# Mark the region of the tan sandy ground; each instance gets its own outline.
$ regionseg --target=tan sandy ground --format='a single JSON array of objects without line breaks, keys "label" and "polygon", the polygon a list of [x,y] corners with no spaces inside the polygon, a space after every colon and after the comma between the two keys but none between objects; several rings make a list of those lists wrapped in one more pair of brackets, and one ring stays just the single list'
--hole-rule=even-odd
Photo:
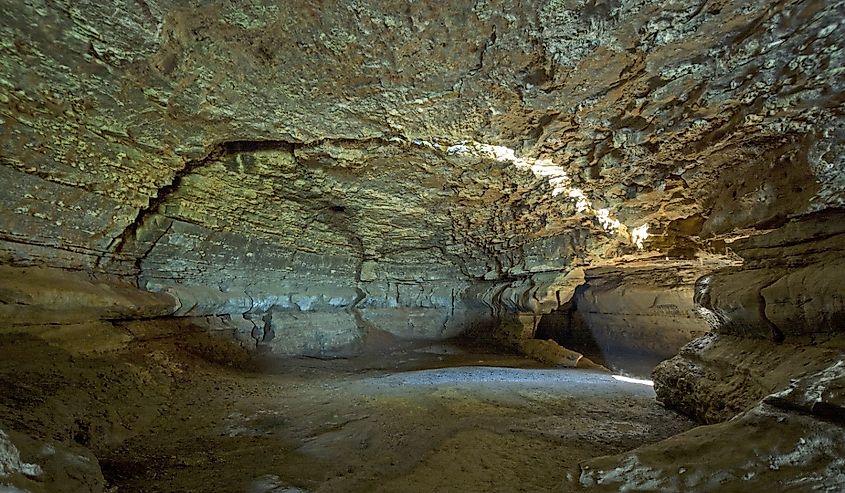
[{"label": "tan sandy ground", "polygon": [[692,423],[657,405],[649,386],[618,382],[607,374],[578,370],[542,368],[523,358],[452,345],[412,346],[392,344],[358,359],[327,361],[303,359],[257,363],[238,348],[200,333],[142,341],[96,354],[75,354],[31,336],[0,334],[0,425],[40,437],[85,445],[96,453],[112,491],[125,492],[474,492],[547,491],[561,487],[568,473],[577,475],[579,461],[651,443],[692,427]]}]

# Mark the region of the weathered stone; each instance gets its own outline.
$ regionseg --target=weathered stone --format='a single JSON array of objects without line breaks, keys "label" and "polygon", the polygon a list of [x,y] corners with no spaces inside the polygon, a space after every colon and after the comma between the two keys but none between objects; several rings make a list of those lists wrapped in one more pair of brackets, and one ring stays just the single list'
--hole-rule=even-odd
[{"label": "weathered stone", "polygon": [[316,357],[327,357],[348,356],[355,353],[362,343],[363,334],[358,327],[354,315],[346,311],[341,310],[334,312],[308,312],[272,311],[268,332],[266,329],[259,344],[275,353],[286,355],[300,355]]},{"label": "weathered stone", "polygon": [[[459,300],[468,284],[483,279],[511,287],[501,300],[508,309],[528,302],[527,312],[548,311],[551,289],[534,298],[520,295],[570,270],[633,252],[642,241],[663,252],[689,257],[743,228],[772,226],[789,216],[843,205],[842,128],[837,116],[842,2],[810,6],[766,2],[732,3],[717,9],[652,1],[598,7],[554,1],[519,4],[506,0],[403,9],[390,2],[327,6],[315,16],[303,5],[284,10],[270,4],[192,6],[190,2],[14,4],[5,9],[2,78],[4,208],[0,218],[0,248],[4,262],[136,274],[144,288],[172,293],[182,301],[178,315],[240,314],[311,302],[347,307],[360,302],[358,290],[367,282],[417,284],[426,292],[435,271],[437,289],[451,283]],[[789,305],[811,271],[769,285],[770,306]],[[802,315],[783,311],[786,323]],[[326,292],[303,292],[319,283]]]},{"label": "weathered stone", "polygon": [[845,350],[845,341],[840,337],[794,338],[781,344],[755,339],[711,333],[686,345],[677,356],[660,364],[654,371],[653,378],[658,399],[668,406],[704,422],[713,423],[726,420],[751,407],[763,397],[787,386],[792,380],[820,370],[827,366]]},{"label": "weathered stone", "polygon": [[799,218],[774,231],[732,243],[732,248],[746,260],[742,267],[722,270],[701,278],[697,284],[696,301],[704,310],[714,329],[721,333],[782,340],[787,337],[816,333],[845,332],[845,294],[842,289],[845,284],[845,271],[843,261],[845,253],[845,215],[840,211],[830,211]]},{"label": "weathered stone", "polygon": [[475,314],[461,307],[456,311],[449,311],[433,308],[418,308],[396,307],[394,308],[369,308],[360,310],[362,320],[381,330],[391,333],[403,339],[436,340],[454,337],[462,333],[466,328],[466,324]]},{"label": "weathered stone", "polygon": [[[371,0],[328,4],[178,0],[25,2],[0,0],[0,183],[0,314],[7,322],[1,333],[26,333],[76,353],[189,335],[198,329],[233,338],[243,346],[270,354],[330,357],[354,355],[373,333],[428,340],[470,334],[557,364],[580,365],[582,353],[546,340],[577,329],[601,351],[671,356],[687,340],[713,329],[655,371],[655,387],[664,404],[711,423],[747,413],[720,429],[733,433],[742,419],[762,428],[781,418],[807,425],[810,439],[830,430],[817,416],[840,410],[836,385],[821,392],[832,404],[818,405],[798,398],[800,387],[769,401],[811,414],[800,416],[754,404],[806,371],[820,370],[838,356],[845,323],[845,213],[845,126],[843,122],[845,1],[703,1],[463,0],[436,3]],[[673,482],[656,477],[622,486],[710,489],[706,469]],[[822,468],[842,466],[822,453],[820,444],[838,452],[839,441],[817,439],[808,452]],[[762,434],[778,452],[803,451],[789,432],[776,440],[774,426]],[[609,484],[628,474],[646,474],[628,459],[623,470],[584,477]],[[729,474],[752,474],[769,490],[779,476],[755,465]],[[813,476],[794,487],[828,487]],[[559,328],[540,327],[556,317],[563,322]],[[161,326],[138,321],[156,317]]]},{"label": "weathered stone", "polygon": [[841,333],[845,328],[845,305],[843,301],[842,255],[845,250],[842,211],[826,211],[797,218],[772,231],[733,242],[732,247],[744,260],[743,265],[719,270],[697,280],[695,299],[700,311],[715,332],[690,343],[675,357],[657,367],[654,372],[655,387],[658,397],[667,405],[706,422],[719,422],[749,408],[766,395],[786,385],[793,379],[824,368],[845,348]]},{"label": "weathered stone", "polygon": [[801,379],[785,390],[770,396],[762,403],[724,423],[696,428],[654,445],[642,447],[620,455],[595,459],[581,466],[577,482],[588,491],[646,490],[651,491],[780,491],[787,490],[821,492],[839,491],[845,483],[845,430],[842,426],[842,392],[843,364],[840,360],[831,366]]},{"label": "weathered stone", "polygon": [[596,364],[581,354],[563,347],[551,340],[528,339],[521,342],[519,348],[525,355],[542,362],[552,365],[576,368],[605,369],[600,365]]},{"label": "weathered stone", "polygon": [[176,299],[163,293],[152,293],[141,290],[123,280],[108,276],[93,277],[83,273],[45,268],[20,268],[0,266],[0,314],[6,325],[33,325],[54,323],[58,324],[82,322],[97,320],[144,318],[171,315],[178,306]]},{"label": "weathered stone", "polygon": [[658,267],[611,269],[597,269],[588,271],[585,283],[577,292],[574,298],[574,305],[583,322],[584,330],[589,331],[597,346],[607,354],[626,351],[666,358],[675,355],[684,344],[706,332],[709,328],[693,306],[693,285],[690,280],[699,270],[683,265]]},{"label": "weathered stone", "polygon": [[105,491],[106,483],[97,460],[91,452],[85,448],[52,441],[41,441],[13,431],[0,430],[0,489],[14,493],[25,491],[35,493],[47,492],[66,493],[99,493]]}]

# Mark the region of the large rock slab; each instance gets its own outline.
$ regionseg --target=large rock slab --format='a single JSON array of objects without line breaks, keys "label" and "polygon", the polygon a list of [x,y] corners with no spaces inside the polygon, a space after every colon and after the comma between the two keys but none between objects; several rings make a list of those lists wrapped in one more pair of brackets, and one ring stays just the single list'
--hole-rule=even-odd
[{"label": "large rock slab", "polygon": [[390,333],[402,339],[439,340],[455,337],[463,333],[472,322],[473,317],[482,315],[463,308],[455,311],[432,308],[400,308],[370,308],[359,310],[362,321],[379,330]]},{"label": "large rock slab", "polygon": [[103,320],[146,318],[170,315],[178,308],[178,300],[164,293],[152,293],[142,290],[123,280],[108,276],[95,277],[79,272],[37,267],[23,268],[0,266],[0,315],[7,326],[47,324],[64,324]]},{"label": "large rock slab", "polygon": [[652,374],[657,398],[668,407],[675,409],[702,422],[713,423],[724,421],[751,407],[763,397],[784,387],[793,380],[825,368],[845,349],[845,339],[839,337],[794,339],[780,344],[748,338],[711,333],[686,345],[678,355],[658,365]]},{"label": "large rock slab", "polygon": [[845,403],[842,390],[845,377],[844,353],[839,354],[840,358],[822,370],[800,379],[782,391],[771,395],[751,409],[724,423],[696,428],[658,443],[615,456],[594,459],[580,466],[580,475],[572,480],[588,491],[655,491],[664,492],[687,491],[705,492],[728,491],[775,491],[838,492],[845,488]]},{"label": "large rock slab", "polygon": [[96,457],[84,447],[46,440],[38,440],[17,432],[0,429],[0,491],[12,493],[100,493],[106,491],[106,483]]},{"label": "large rock slab", "polygon": [[336,310],[332,312],[308,312],[274,311],[270,313],[269,324],[262,337],[261,345],[276,354],[327,358],[332,357],[349,356],[359,351],[363,342],[363,334],[353,314],[344,310]]}]

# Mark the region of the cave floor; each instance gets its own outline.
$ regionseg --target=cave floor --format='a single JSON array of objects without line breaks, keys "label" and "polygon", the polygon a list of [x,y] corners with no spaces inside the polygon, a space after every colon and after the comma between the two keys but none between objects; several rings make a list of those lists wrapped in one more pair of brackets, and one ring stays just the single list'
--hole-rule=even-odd
[{"label": "cave floor", "polygon": [[[209,337],[149,340],[125,350],[83,356],[69,355],[51,345],[40,347],[41,363],[6,338],[4,350],[10,357],[0,365],[0,390],[20,392],[12,386],[28,385],[30,398],[0,408],[0,423],[57,438],[76,425],[72,439],[94,450],[113,492],[299,492],[450,492],[567,491],[566,475],[578,475],[578,463],[590,458],[624,451],[690,429],[693,423],[655,403],[651,386],[617,381],[608,374],[584,370],[545,368],[521,357],[448,344],[399,346],[353,359],[323,360],[303,358],[257,363]],[[50,390],[50,397],[36,396]]]}]

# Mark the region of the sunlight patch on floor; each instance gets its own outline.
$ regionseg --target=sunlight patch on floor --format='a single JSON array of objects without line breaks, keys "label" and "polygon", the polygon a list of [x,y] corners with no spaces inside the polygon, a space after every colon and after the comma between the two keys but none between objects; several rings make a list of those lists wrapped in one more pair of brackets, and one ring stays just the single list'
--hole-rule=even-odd
[{"label": "sunlight patch on floor", "polygon": [[654,385],[652,380],[642,379],[633,378],[620,375],[613,375],[613,378],[616,380],[628,383],[632,383],[650,386]]}]

